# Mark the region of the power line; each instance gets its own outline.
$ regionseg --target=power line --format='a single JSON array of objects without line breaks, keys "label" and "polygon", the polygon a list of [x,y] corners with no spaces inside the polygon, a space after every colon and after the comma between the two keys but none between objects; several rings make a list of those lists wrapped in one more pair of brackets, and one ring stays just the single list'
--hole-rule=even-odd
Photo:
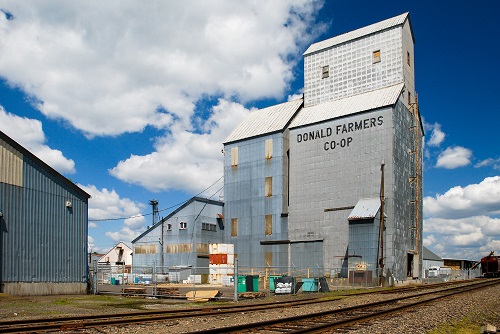
[{"label": "power line", "polygon": [[[146,214],[141,214],[125,217],[114,218],[94,219],[90,219],[87,221],[91,222],[112,221],[134,218],[135,218],[148,216],[153,214],[152,213],[148,213]],[[171,206],[164,209],[159,210],[158,213],[164,211],[169,210],[184,204],[190,200],[190,198],[182,202]],[[203,193],[212,187],[217,183],[224,177],[222,175],[219,179],[202,191],[192,197],[196,197]],[[212,197],[222,189],[221,187],[214,195],[213,194],[210,198]]]}]

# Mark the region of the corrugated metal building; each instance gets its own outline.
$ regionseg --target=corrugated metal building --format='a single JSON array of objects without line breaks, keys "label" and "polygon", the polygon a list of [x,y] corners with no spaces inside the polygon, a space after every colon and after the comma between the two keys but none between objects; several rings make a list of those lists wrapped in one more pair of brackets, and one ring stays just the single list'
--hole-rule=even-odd
[{"label": "corrugated metal building", "polygon": [[191,274],[208,274],[209,262],[209,244],[216,243],[222,243],[224,235],[223,207],[224,203],[218,201],[197,197],[193,197],[167,216],[163,218],[158,222],[132,241],[134,251],[132,269],[133,273],[150,273],[152,267],[156,266],[155,273],[167,273],[175,267],[196,267],[198,271],[192,271]]},{"label": "corrugated metal building", "polygon": [[1,292],[10,294],[23,295],[71,294],[85,293],[87,286],[87,269],[88,200],[90,195],[35,156],[0,130],[0,219],[1,229],[0,284]]},{"label": "corrugated metal building", "polygon": [[302,99],[252,112],[225,141],[225,215],[227,225],[231,227],[226,242],[235,243],[240,266],[295,268],[316,268],[317,275],[335,274],[344,276],[358,265],[370,271],[375,278],[382,272],[399,280],[420,276],[422,264],[422,153],[423,131],[414,88],[414,43],[409,14],[405,14],[311,45],[304,55],[304,95]]}]

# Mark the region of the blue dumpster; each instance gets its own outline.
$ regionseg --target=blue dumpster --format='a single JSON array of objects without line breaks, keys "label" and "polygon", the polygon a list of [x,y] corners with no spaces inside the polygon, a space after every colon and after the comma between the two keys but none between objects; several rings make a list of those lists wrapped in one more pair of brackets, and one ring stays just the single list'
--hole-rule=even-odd
[{"label": "blue dumpster", "polygon": [[302,286],[302,291],[305,292],[317,292],[318,290],[318,279],[316,278],[302,278],[303,285]]}]

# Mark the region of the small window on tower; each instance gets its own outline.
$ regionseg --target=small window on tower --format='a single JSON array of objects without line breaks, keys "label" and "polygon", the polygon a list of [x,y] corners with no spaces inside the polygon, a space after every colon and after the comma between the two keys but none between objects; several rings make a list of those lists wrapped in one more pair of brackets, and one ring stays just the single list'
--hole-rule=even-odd
[{"label": "small window on tower", "polygon": [[408,106],[411,106],[411,94],[412,93],[408,92]]},{"label": "small window on tower", "polygon": [[231,221],[231,237],[235,237],[238,236],[238,218],[232,218]]},{"label": "small window on tower", "polygon": [[322,69],[322,78],[325,79],[323,78],[328,78],[329,76],[329,65],[325,65],[327,66],[323,66]]},{"label": "small window on tower", "polygon": [[407,65],[410,66],[411,62],[410,54],[408,50],[407,52]]},{"label": "small window on tower", "polygon": [[265,177],[265,196],[267,197],[271,197],[272,195],[272,177]]},{"label": "small window on tower", "polygon": [[373,63],[377,63],[381,61],[380,52],[380,50],[378,50],[373,52]]},{"label": "small window on tower", "polygon": [[172,225],[173,224],[169,223],[167,225],[167,231],[171,231],[172,229]]},{"label": "small window on tower", "polygon": [[180,224],[179,229],[183,230],[187,229],[187,222],[180,222]]},{"label": "small window on tower", "polygon": [[265,159],[269,160],[270,159],[272,158],[273,154],[273,140],[271,139],[269,139],[265,141]]},{"label": "small window on tower", "polygon": [[272,215],[265,215],[265,235],[272,235]]},{"label": "small window on tower", "polygon": [[238,147],[234,147],[232,148],[231,149],[231,166],[233,167],[237,167],[238,163]]}]

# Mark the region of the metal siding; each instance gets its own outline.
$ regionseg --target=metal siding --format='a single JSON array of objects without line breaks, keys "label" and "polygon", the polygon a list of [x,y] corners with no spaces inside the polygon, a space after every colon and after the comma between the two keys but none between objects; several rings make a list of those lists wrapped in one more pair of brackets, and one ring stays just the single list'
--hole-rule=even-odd
[{"label": "metal siding", "polygon": [[406,21],[409,16],[408,12],[392,18],[387,19],[377,23],[349,32],[345,33],[323,41],[313,44],[304,52],[304,56],[340,44],[363,37],[377,32],[397,26],[402,25]]},{"label": "metal siding", "polygon": [[[25,156],[23,164],[23,188],[2,184],[2,195],[0,199],[0,204],[4,213],[4,222],[6,230],[3,234],[3,261],[2,282],[86,282],[87,268],[87,244],[88,198],[67,187],[57,178]],[[72,204],[71,210],[65,207],[66,200],[70,200]]]},{"label": "metal siding", "polygon": [[[385,158],[388,181],[392,172],[393,154],[393,129],[392,108],[384,108],[365,114],[358,114],[348,117],[333,120],[323,123],[290,130],[290,187],[289,240],[323,239],[325,266],[336,267],[340,265],[339,261],[346,253],[349,235],[347,218],[351,210],[325,211],[325,209],[340,208],[354,206],[360,198],[374,198],[379,196],[380,186],[380,161]],[[339,125],[379,116],[383,117],[383,124],[343,135],[339,134],[304,142],[297,142],[297,135],[306,131],[315,131],[329,127],[334,129]],[[324,144],[333,141],[339,142],[348,137],[352,137],[351,145],[334,149],[325,150]],[[392,196],[392,184],[386,180],[387,198]],[[392,213],[392,207],[386,203],[386,212],[389,217]]]},{"label": "metal siding", "polygon": [[[134,241],[134,271],[140,271],[142,266],[149,266],[153,264],[161,267],[162,259],[162,254],[160,248],[163,252],[163,260],[165,268],[177,266],[196,266],[200,263],[207,262],[198,260],[198,253],[200,249],[200,244],[217,243],[222,243],[224,238],[224,232],[231,229],[226,225],[224,231],[220,231],[217,221],[218,214],[222,214],[223,208],[223,204],[206,203],[195,199],[164,222],[164,228],[163,247],[160,247],[161,233],[162,232],[161,225],[157,226],[141,236]],[[136,247],[158,244],[159,252],[155,254],[136,254]],[[217,231],[208,231],[202,230],[202,223],[217,224]],[[179,229],[180,222],[187,222],[187,229],[183,230]],[[167,231],[167,224],[172,224],[172,229]]]},{"label": "metal siding", "polygon": [[23,164],[23,157],[21,153],[17,151],[11,146],[4,141],[5,140],[0,139],[0,182],[1,182],[17,186],[22,186]]},{"label": "metal siding", "polygon": [[[239,163],[237,168],[232,168],[230,157],[226,154],[224,163],[225,167],[224,187],[225,191],[225,209],[224,217],[228,223],[234,218],[238,218],[238,237],[231,237],[228,230],[226,242],[235,243],[235,253],[238,254],[239,265],[246,267],[265,267],[265,247],[259,244],[261,240],[270,241],[287,239],[287,218],[281,217],[281,213],[286,212],[284,205],[285,201],[287,180],[286,176],[287,170],[284,166],[286,162],[286,154],[288,142],[288,131],[284,133],[277,133],[226,145],[226,152],[238,145],[239,155]],[[287,266],[287,254],[274,253],[273,258],[273,266]],[[265,154],[266,141],[272,138],[273,148],[273,155],[271,159],[266,159]],[[265,235],[266,215],[272,215],[273,230],[271,235]],[[266,177],[272,177],[272,195],[266,198]],[[275,248],[280,250],[285,248]]]},{"label": "metal siding", "polygon": [[266,134],[284,130],[287,125],[297,111],[302,106],[303,100],[299,99],[293,101],[250,112],[244,120],[224,141],[224,143],[228,143]]},{"label": "metal siding", "polygon": [[320,104],[301,109],[290,125],[290,129],[302,126],[321,122],[336,118],[347,116],[361,112],[393,105],[397,102],[405,84],[398,84],[393,86],[334,101],[325,102]]}]

